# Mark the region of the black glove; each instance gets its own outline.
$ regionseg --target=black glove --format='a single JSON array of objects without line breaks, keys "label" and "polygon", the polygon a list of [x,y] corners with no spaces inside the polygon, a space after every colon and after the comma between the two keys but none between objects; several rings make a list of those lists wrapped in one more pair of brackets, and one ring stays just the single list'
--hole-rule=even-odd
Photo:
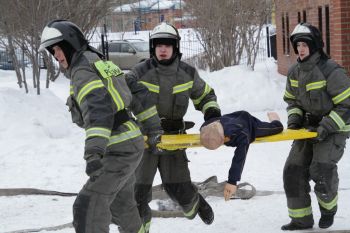
[{"label": "black glove", "polygon": [[212,107],[208,109],[205,112],[204,116],[204,120],[207,121],[210,119],[214,118],[221,117],[221,113],[220,109],[219,109]]},{"label": "black glove", "polygon": [[317,132],[317,136],[314,138],[310,139],[312,143],[318,143],[323,141],[328,137],[329,133],[327,129],[326,130],[323,126],[319,126],[316,128],[314,127],[310,128],[309,126],[308,130],[313,132]]},{"label": "black glove", "polygon": [[101,156],[97,154],[95,155],[86,156],[86,169],[85,171],[86,173],[90,178],[93,182],[103,171],[103,165],[101,161]]},{"label": "black glove", "polygon": [[301,129],[302,127],[300,124],[296,123],[292,123],[288,124],[288,127],[286,128],[296,130],[298,129]]},{"label": "black glove", "polygon": [[151,153],[156,154],[162,152],[162,149],[158,148],[157,145],[157,144],[161,142],[161,136],[163,135],[164,131],[162,130],[157,130],[155,131],[151,131],[151,132],[147,134],[147,139],[146,143],[147,143],[151,152]]}]

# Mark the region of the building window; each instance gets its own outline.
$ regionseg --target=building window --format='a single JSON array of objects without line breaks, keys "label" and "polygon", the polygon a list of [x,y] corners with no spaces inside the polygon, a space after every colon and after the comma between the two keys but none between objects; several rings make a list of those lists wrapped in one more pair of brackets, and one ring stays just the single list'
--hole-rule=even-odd
[{"label": "building window", "polygon": [[303,22],[307,22],[306,11],[307,10],[303,10]]},{"label": "building window", "polygon": [[287,54],[290,54],[290,48],[289,37],[290,33],[289,28],[289,17],[287,12],[286,15],[286,38],[287,42],[286,40],[287,44]]},{"label": "building window", "polygon": [[325,7],[325,24],[326,40],[326,50],[327,54],[331,55],[330,54],[330,31],[329,14],[329,7],[327,4]]},{"label": "building window", "polygon": [[285,30],[285,22],[284,13],[282,13],[282,20],[281,18],[282,24],[282,39],[283,49],[283,53],[286,54],[286,45]]},{"label": "building window", "polygon": [[302,13],[298,12],[298,23],[302,22],[301,21],[301,14]]},{"label": "building window", "polygon": [[322,12],[322,7],[318,7],[318,28],[320,31],[322,37],[322,30],[323,24],[322,19],[323,21]]}]

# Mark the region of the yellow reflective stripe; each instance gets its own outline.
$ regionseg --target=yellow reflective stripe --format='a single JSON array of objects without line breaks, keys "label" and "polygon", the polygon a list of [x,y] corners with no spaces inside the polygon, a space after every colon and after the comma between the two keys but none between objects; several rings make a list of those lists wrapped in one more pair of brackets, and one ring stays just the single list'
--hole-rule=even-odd
[{"label": "yellow reflective stripe", "polygon": [[72,85],[70,85],[70,92],[69,90],[70,95],[74,95],[74,90]]},{"label": "yellow reflective stripe", "polygon": [[192,81],[179,85],[173,87],[173,94],[174,94],[185,91],[192,88],[193,86],[193,81]]},{"label": "yellow reflective stripe", "polygon": [[80,90],[77,97],[77,101],[79,105],[80,105],[83,98],[91,91],[98,88],[104,87],[104,86],[101,80],[96,80],[88,83]]},{"label": "yellow reflective stripe", "polygon": [[341,129],[346,125],[342,118],[334,111],[331,111],[329,115],[338,126],[340,130]]},{"label": "yellow reflective stripe", "polygon": [[298,87],[298,82],[299,81],[295,80],[290,79],[290,83],[292,87]]},{"label": "yellow reflective stripe", "polygon": [[97,69],[104,79],[105,78],[109,78],[114,76],[115,77],[120,75],[123,74],[122,70],[116,65],[111,61],[103,61],[101,60],[94,63],[94,64]]},{"label": "yellow reflective stripe", "polygon": [[193,100],[193,102],[195,105],[199,104],[206,95],[212,90],[210,86],[207,84],[206,84],[203,94],[198,98]]},{"label": "yellow reflective stripe", "polygon": [[211,101],[207,103],[203,106],[202,111],[204,113],[205,113],[207,109],[211,107],[216,107],[214,108],[220,109],[219,104],[218,106],[217,102],[213,101]]},{"label": "yellow reflective stripe", "polygon": [[341,129],[337,131],[344,132],[349,132],[350,130],[350,125],[346,125]]},{"label": "yellow reflective stripe", "polygon": [[290,109],[288,112],[288,116],[289,116],[293,114],[297,114],[301,116],[303,116],[303,111],[301,109],[297,108],[292,108],[294,109]]},{"label": "yellow reflective stripe", "polygon": [[123,124],[128,127],[130,131],[131,130],[138,128],[135,124],[130,121],[128,121]]},{"label": "yellow reflective stripe", "polygon": [[337,204],[338,198],[338,193],[336,196],[331,202],[327,203],[323,201],[317,197],[318,202],[320,205],[321,206],[326,209],[329,210],[333,209]]},{"label": "yellow reflective stripe", "polygon": [[288,208],[289,216],[293,218],[301,218],[312,214],[312,208],[310,205],[309,207],[298,209],[292,209]]},{"label": "yellow reflective stripe", "polygon": [[184,212],[184,216],[186,217],[190,217],[194,215],[197,208],[197,206],[199,202],[199,200],[197,200],[197,201],[194,205],[192,209],[188,212]]},{"label": "yellow reflective stripe", "polygon": [[285,91],[284,97],[291,99],[296,99],[296,97],[287,91]]},{"label": "yellow reflective stripe", "polygon": [[136,117],[140,122],[144,121],[157,114],[157,111],[156,106],[154,106],[150,108],[145,111],[141,112],[140,114],[136,115]]},{"label": "yellow reflective stripe", "polygon": [[142,81],[139,81],[139,83],[141,83],[147,87],[149,91],[156,93],[159,93],[159,86],[146,82]]},{"label": "yellow reflective stripe", "polygon": [[313,82],[306,85],[306,90],[308,91],[322,88],[322,87],[326,86],[326,82],[324,79],[323,81]]},{"label": "yellow reflective stripe", "polygon": [[136,233],[145,233],[146,232],[144,227],[142,224],[138,232]]},{"label": "yellow reflective stripe", "polygon": [[150,227],[151,223],[151,221],[148,222],[147,221],[144,227],[145,231],[145,232],[149,232]]},{"label": "yellow reflective stripe", "polygon": [[333,103],[336,104],[337,104],[341,102],[345,99],[349,97],[350,95],[350,88],[347,89],[338,95],[332,98]]},{"label": "yellow reflective stripe", "polygon": [[130,128],[132,128],[128,131],[124,132],[120,134],[111,136],[108,144],[106,145],[109,146],[110,146],[114,144],[120,143],[125,141],[142,135],[142,134],[139,128],[136,128],[131,122],[127,122],[123,124],[127,125]]},{"label": "yellow reflective stripe", "polygon": [[117,107],[117,111],[119,111],[125,108],[124,105],[124,103],[119,93],[115,88],[113,84],[113,81],[111,77],[107,78],[108,83],[108,87],[107,87],[110,94],[111,94],[112,98],[115,103]]},{"label": "yellow reflective stripe", "polygon": [[106,128],[97,127],[93,127],[86,130],[86,138],[95,137],[102,137],[108,139],[110,138],[111,130],[110,130]]}]

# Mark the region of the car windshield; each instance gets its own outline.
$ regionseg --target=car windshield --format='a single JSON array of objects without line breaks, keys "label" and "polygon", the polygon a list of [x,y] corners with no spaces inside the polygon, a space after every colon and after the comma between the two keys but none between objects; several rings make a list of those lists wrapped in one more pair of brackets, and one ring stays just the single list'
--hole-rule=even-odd
[{"label": "car windshield", "polygon": [[133,44],[136,50],[140,52],[148,52],[149,50],[149,46],[148,42],[142,41],[138,42],[131,42],[131,44]]}]

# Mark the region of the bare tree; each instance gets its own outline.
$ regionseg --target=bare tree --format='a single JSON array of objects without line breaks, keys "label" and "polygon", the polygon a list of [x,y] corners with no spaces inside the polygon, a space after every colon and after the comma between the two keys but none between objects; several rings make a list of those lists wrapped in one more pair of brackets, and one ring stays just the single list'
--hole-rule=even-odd
[{"label": "bare tree", "polygon": [[211,70],[217,70],[225,67],[239,64],[245,51],[248,57],[247,63],[254,69],[254,66],[260,40],[260,33],[268,15],[271,13],[272,0],[238,0],[240,1],[228,0],[213,1],[209,0],[186,0],[186,9],[195,19],[198,36],[202,41],[206,59],[208,65]]},{"label": "bare tree", "polygon": [[[37,94],[40,94],[40,66],[39,61],[42,56],[48,70],[47,79],[54,80],[58,75],[59,70],[55,68],[52,56],[46,53],[40,54],[38,50],[40,43],[40,38],[42,30],[49,21],[56,19],[67,19],[77,24],[89,39],[92,29],[95,28],[99,20],[111,11],[113,4],[113,0],[10,0],[0,0],[0,31],[1,41],[12,55],[16,69],[19,86],[22,87],[22,75],[19,71],[20,64],[15,54],[17,48],[22,48],[25,54],[29,59],[33,66],[33,85],[37,90]],[[49,81],[46,79],[46,87],[49,88]]]}]

